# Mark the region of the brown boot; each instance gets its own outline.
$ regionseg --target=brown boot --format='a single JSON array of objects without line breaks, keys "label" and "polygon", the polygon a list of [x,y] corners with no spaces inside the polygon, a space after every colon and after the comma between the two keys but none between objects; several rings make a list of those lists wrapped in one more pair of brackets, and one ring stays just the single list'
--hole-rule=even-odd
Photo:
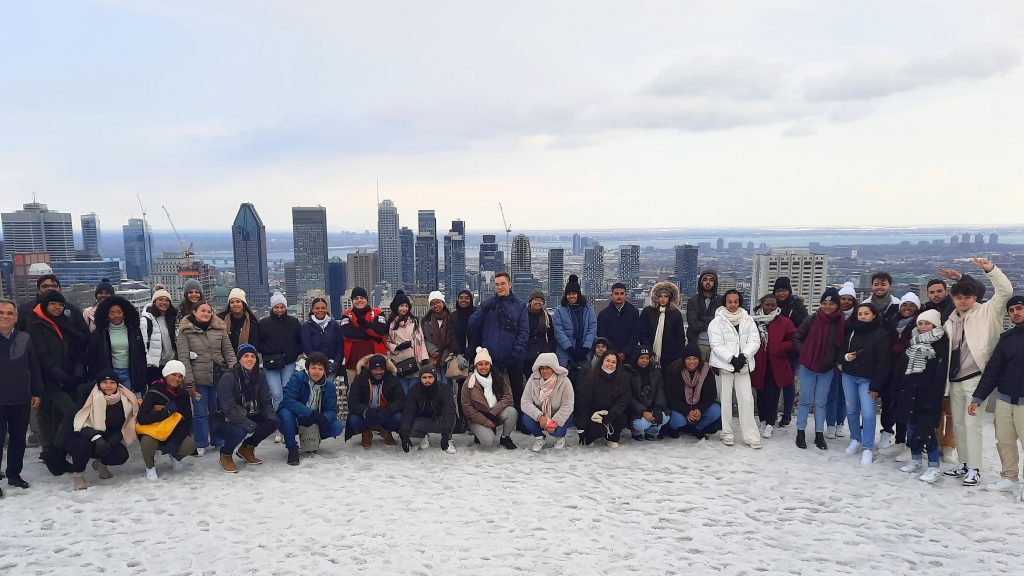
[{"label": "brown boot", "polygon": [[262,464],[262,461],[256,457],[254,451],[255,447],[247,444],[243,444],[236,450],[236,455],[243,459],[247,464],[254,465]]},{"label": "brown boot", "polygon": [[364,449],[369,449],[372,444],[372,440],[373,436],[371,431],[367,431],[362,433],[361,440],[361,444]]},{"label": "brown boot", "polygon": [[392,432],[383,428],[378,428],[377,430],[379,434],[380,434],[384,441],[385,445],[392,446],[396,444],[396,442],[392,434]]},{"label": "brown boot", "polygon": [[84,473],[79,472],[77,473],[73,473],[72,477],[74,481],[73,490],[77,491],[84,490],[88,487],[85,480]]},{"label": "brown boot", "polygon": [[113,478],[113,476],[106,464],[105,464],[98,460],[93,460],[92,466],[94,470],[98,471],[98,475],[100,479],[109,479]]},{"label": "brown boot", "polygon": [[231,454],[220,453],[220,464],[223,470],[227,473],[237,473],[238,469],[234,462]]}]

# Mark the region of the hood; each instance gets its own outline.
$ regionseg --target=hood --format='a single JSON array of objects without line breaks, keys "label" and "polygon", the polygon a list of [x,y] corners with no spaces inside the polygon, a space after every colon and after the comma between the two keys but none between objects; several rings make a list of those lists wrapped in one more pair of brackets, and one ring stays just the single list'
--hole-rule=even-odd
[{"label": "hood", "polygon": [[139,326],[140,322],[140,316],[138,311],[132,304],[122,297],[116,295],[105,298],[97,305],[95,311],[95,325],[97,330],[106,330],[109,326],[108,316],[110,308],[116,305],[120,306],[124,313],[124,325],[130,328]]},{"label": "hood", "polygon": [[[211,317],[211,329],[217,329],[227,331],[228,327],[224,320],[215,314]],[[180,321],[179,327],[181,331],[192,329],[196,329],[187,315]]]},{"label": "hood", "polygon": [[710,275],[714,280],[714,293],[717,294],[719,284],[719,280],[718,275],[716,270],[712,269],[706,269],[702,271],[698,277],[697,288],[699,293],[702,293],[702,284],[701,282],[704,277]]},{"label": "hood", "polygon": [[[363,357],[357,362],[356,371],[357,375],[367,368],[369,359],[376,354],[368,354]],[[391,360],[390,358],[387,358],[387,371],[393,375],[397,375],[397,368]]]},{"label": "hood", "polygon": [[675,307],[679,304],[680,296],[678,288],[674,283],[666,281],[660,281],[654,285],[650,293],[651,304],[655,306],[657,301],[656,296],[661,290],[668,290],[670,294],[670,298],[669,307]]},{"label": "hood", "polygon": [[540,354],[535,361],[532,368],[533,376],[540,379],[539,368],[545,366],[552,367],[557,376],[566,377],[568,374],[568,370],[560,365],[556,354],[548,352]]}]

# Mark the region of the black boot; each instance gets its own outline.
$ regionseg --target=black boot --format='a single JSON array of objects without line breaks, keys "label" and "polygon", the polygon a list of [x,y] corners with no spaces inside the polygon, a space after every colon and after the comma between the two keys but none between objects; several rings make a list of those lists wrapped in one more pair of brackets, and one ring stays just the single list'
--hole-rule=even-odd
[{"label": "black boot", "polygon": [[300,461],[300,457],[298,449],[288,449],[287,464],[290,465],[295,466],[299,465]]},{"label": "black boot", "polygon": [[824,436],[823,432],[815,432],[815,446],[819,449],[824,450],[828,449]]},{"label": "black boot", "polygon": [[805,430],[798,430],[796,438],[796,446],[799,448],[804,449],[808,448],[805,440]]}]

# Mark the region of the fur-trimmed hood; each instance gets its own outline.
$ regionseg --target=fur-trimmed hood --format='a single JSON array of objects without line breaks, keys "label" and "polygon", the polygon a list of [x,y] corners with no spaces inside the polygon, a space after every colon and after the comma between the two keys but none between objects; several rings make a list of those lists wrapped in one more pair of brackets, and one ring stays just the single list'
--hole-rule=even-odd
[{"label": "fur-trimmed hood", "polygon": [[[222,330],[226,332],[228,329],[226,322],[215,314],[211,317],[211,323],[210,328]],[[193,324],[187,315],[180,320],[179,329],[182,331],[193,329],[198,330]]]},{"label": "fur-trimmed hood", "polygon": [[[364,356],[357,362],[356,369],[357,374],[368,368],[369,359],[376,354],[369,354]],[[393,375],[397,375],[397,368],[390,358],[387,358],[388,355],[380,354],[385,357],[387,361],[387,371]]]},{"label": "fur-trimmed hood", "polygon": [[124,320],[123,322],[125,326],[134,328],[140,326],[140,316],[138,310],[126,299],[117,295],[113,295],[106,298],[96,305],[94,319],[95,326],[97,330],[106,330],[109,326],[109,319],[108,317],[110,308],[116,305],[120,307],[124,314]]},{"label": "fur-trimmed hood", "polygon": [[678,287],[674,283],[667,281],[660,281],[655,284],[651,290],[650,297],[652,305],[657,305],[657,294],[663,290],[668,290],[670,294],[669,308],[678,307],[680,300],[680,295]]}]

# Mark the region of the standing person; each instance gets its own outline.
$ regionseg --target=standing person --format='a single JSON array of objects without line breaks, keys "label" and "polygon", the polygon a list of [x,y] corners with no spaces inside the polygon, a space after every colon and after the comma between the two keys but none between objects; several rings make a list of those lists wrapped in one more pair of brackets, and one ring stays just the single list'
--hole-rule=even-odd
[{"label": "standing person", "polygon": [[242,344],[237,351],[238,362],[227,372],[221,376],[216,386],[219,411],[211,421],[215,434],[224,440],[219,451],[221,469],[227,473],[237,473],[238,469],[233,460],[232,451],[249,465],[258,465],[263,462],[255,456],[255,448],[279,427],[279,420],[273,408],[272,395],[263,370],[259,367],[257,349],[250,344]]},{"label": "standing person", "polygon": [[121,384],[141,397],[148,383],[147,374],[146,346],[140,328],[140,318],[137,309],[121,296],[110,296],[101,301],[96,308],[93,322],[94,330],[90,336],[87,353],[87,372],[90,378],[95,377],[101,370],[112,369],[118,376]]},{"label": "standing person", "polygon": [[190,278],[184,283],[183,288],[184,297],[178,307],[179,318],[183,319],[193,312],[194,309],[198,304],[206,299],[203,292],[201,283],[193,278]]},{"label": "standing person", "polygon": [[394,445],[395,441],[392,433],[400,429],[406,396],[397,376],[397,369],[383,354],[373,354],[360,360],[357,365],[359,373],[349,386],[348,398],[349,414],[345,432],[345,441],[357,434],[361,434],[361,444],[364,449],[368,449],[372,446],[373,432],[378,432],[384,440],[385,445]]},{"label": "standing person", "polygon": [[389,359],[397,368],[399,380],[407,396],[413,385],[419,380],[418,373],[420,365],[429,360],[427,349],[419,320],[411,311],[411,300],[399,289],[391,303],[391,311],[387,320],[388,328],[388,339],[387,344],[389,355]]},{"label": "standing person", "polygon": [[1024,445],[1024,310],[1024,296],[1014,296],[1007,301],[1006,308],[1014,327],[1003,333],[995,347],[968,407],[969,418],[977,418],[977,409],[994,390],[998,393],[995,411],[995,431],[997,448],[1001,465],[1000,481],[988,486],[989,490],[1013,490],[1018,488],[1019,472],[1019,461],[1018,442]]},{"label": "standing person", "polygon": [[113,370],[100,371],[95,380],[95,384],[88,393],[82,407],[73,417],[73,433],[69,434],[63,447],[72,459],[71,471],[74,482],[74,490],[82,490],[87,487],[84,476],[85,467],[91,459],[96,459],[100,479],[113,478],[107,466],[124,464],[129,458],[127,447],[135,443],[136,439],[135,427],[138,410],[138,406],[135,395],[121,384]]},{"label": "standing person", "polygon": [[685,349],[683,357],[670,368],[665,384],[666,398],[671,414],[668,427],[676,433],[686,432],[702,440],[707,439],[708,435],[717,432],[721,427],[721,408],[717,401],[717,386],[711,366],[702,359],[702,352],[696,343],[691,342]]},{"label": "standing person", "polygon": [[[29,320],[33,315],[33,310],[42,302],[45,295],[51,292],[60,293],[62,288],[59,278],[53,274],[46,274],[36,279],[36,286],[37,290],[35,300],[23,303],[18,306],[18,319],[16,325],[16,329],[24,331]],[[85,335],[86,341],[89,330],[82,311],[72,303],[65,301],[63,314],[67,317],[70,325],[75,331]]]},{"label": "standing person", "polygon": [[[473,294],[467,290],[463,290],[458,293],[455,309],[452,314],[454,334],[456,345],[456,353],[462,356],[460,363],[464,370],[473,365],[473,356],[476,346],[470,343],[471,332],[469,328],[469,321],[475,311]],[[458,378],[452,384],[452,390],[455,395],[456,416],[455,433],[465,433],[468,429],[468,425],[461,409],[461,391],[465,378]],[[554,345],[553,327],[551,328],[550,316],[545,309],[544,313],[548,323],[549,341],[552,352]]]},{"label": "standing person", "polygon": [[658,366],[649,349],[642,347],[637,350],[637,356],[631,368],[626,368],[630,375],[630,398],[627,421],[631,423],[631,435],[634,441],[657,440],[663,426],[668,424],[670,417],[665,394],[662,369]]},{"label": "standing person", "polygon": [[643,309],[640,321],[641,327],[640,344],[646,347],[654,353],[655,358],[664,370],[681,357],[686,341],[682,314],[677,307],[679,300],[679,291],[674,283],[664,281],[655,283],[651,292],[651,304]]},{"label": "standing person", "polygon": [[1005,274],[989,260],[982,258],[972,258],[972,263],[984,271],[993,285],[995,292],[992,298],[983,304],[978,302],[978,281],[959,279],[951,289],[956,310],[949,317],[943,327],[950,340],[949,381],[949,393],[960,465],[943,473],[948,476],[963,477],[963,486],[977,486],[980,482],[983,444],[981,419],[969,416],[967,409],[1002,331],[1002,318],[1005,312],[1005,307],[1012,294],[1013,288]]},{"label": "standing person", "polygon": [[702,361],[708,363],[710,356],[710,344],[708,334],[708,327],[714,318],[718,307],[722,304],[721,297],[717,294],[718,280],[717,272],[713,270],[706,270],[701,272],[698,281],[699,291],[687,300],[687,341],[698,345],[702,353]]},{"label": "standing person", "polygon": [[310,427],[316,425],[321,439],[338,437],[342,434],[343,424],[338,420],[336,389],[328,374],[330,361],[323,352],[315,351],[306,356],[305,371],[296,371],[285,387],[283,399],[277,414],[281,430],[288,453],[286,462],[290,465],[299,465],[300,459],[297,438],[299,426]]},{"label": "standing person", "polygon": [[[799,327],[793,339],[795,349],[799,355],[799,368],[801,388],[800,402],[798,412],[796,445],[800,448],[806,448],[805,432],[810,405],[814,403],[815,435],[815,446],[825,451],[827,447],[824,436],[825,416],[828,392],[835,369],[844,346],[845,316],[839,309],[839,293],[834,287],[829,287],[821,296],[819,308],[815,314],[807,318]],[[854,424],[852,415],[850,419],[851,433]],[[846,401],[850,401],[848,388]]]},{"label": "standing person", "polygon": [[425,365],[420,368],[418,382],[413,387],[406,400],[400,434],[403,451],[408,453],[413,443],[417,443],[420,451],[429,448],[429,433],[441,434],[440,449],[449,454],[456,454],[456,449],[451,437],[455,421],[454,396],[449,388],[449,384],[436,378],[433,368],[429,365]]},{"label": "standing person", "polygon": [[[521,364],[526,356],[526,348],[529,337],[529,322],[526,305],[511,293],[511,280],[507,273],[501,272],[495,275],[495,295],[483,303],[472,315],[469,324],[473,342],[481,342],[482,347],[487,349],[491,358],[493,371],[505,377],[512,389],[513,406],[518,414],[523,388],[522,368]],[[465,409],[466,401],[464,397],[461,404]]]},{"label": "standing person", "polygon": [[[907,447],[907,421],[897,418],[896,390],[893,385],[899,375],[894,372],[901,369],[899,365],[911,338],[917,331],[916,320],[921,307],[920,301],[916,294],[908,291],[900,300],[900,305],[897,314],[892,320],[890,333],[892,358],[890,365],[894,371],[889,381],[889,385],[882,389],[880,394],[882,406],[881,417],[882,440],[878,443],[891,445],[880,453],[896,456],[897,461],[909,461],[910,453]],[[886,442],[887,436],[892,442]]]},{"label": "standing person", "polygon": [[570,380],[578,377],[580,366],[588,365],[597,333],[597,317],[593,308],[582,293],[577,275],[573,274],[568,279],[560,306],[556,309],[552,317],[557,345],[556,353],[562,366],[568,368]]},{"label": "standing person", "polygon": [[344,312],[339,324],[344,342],[343,346],[347,381],[351,387],[359,372],[358,367],[360,361],[365,357],[376,354],[387,354],[386,344],[388,331],[386,318],[380,309],[369,305],[367,290],[357,286],[351,290],[352,308]]},{"label": "standing person", "polygon": [[[261,355],[265,377],[273,399],[273,408],[276,413],[283,398],[284,385],[290,380],[295,370],[295,363],[302,350],[301,324],[298,319],[288,313],[287,300],[281,292],[275,292],[271,297],[271,313],[259,321],[260,342],[258,346]],[[275,443],[280,441],[279,434],[275,438]]]},{"label": "standing person", "polygon": [[576,417],[580,444],[589,446],[599,439],[604,439],[610,448],[618,448],[621,433],[626,424],[626,412],[630,399],[630,390],[629,377],[622,368],[616,353],[610,351],[605,357],[599,369],[590,371],[576,393],[574,410]]},{"label": "standing person", "polygon": [[224,441],[212,435],[210,417],[220,410],[217,395],[217,376],[233,368],[236,363],[235,352],[231,349],[226,322],[215,316],[209,302],[201,302],[194,307],[193,312],[181,319],[177,336],[177,345],[179,356],[186,367],[185,386],[193,401],[193,433],[198,456],[203,456],[212,439],[215,445],[219,445]]},{"label": "standing person", "polygon": [[523,412],[520,418],[523,429],[536,439],[530,451],[539,452],[545,447],[545,433],[552,435],[555,439],[554,449],[559,450],[565,448],[565,436],[574,422],[573,414],[575,403],[575,396],[572,383],[568,378],[568,370],[561,366],[555,353],[545,352],[537,357],[534,363],[533,372],[525,387],[522,403]]},{"label": "standing person", "polygon": [[318,352],[324,355],[328,362],[325,366],[327,381],[333,384],[334,378],[342,364],[344,356],[344,342],[340,325],[330,316],[327,302],[324,298],[316,297],[311,304],[311,310],[308,320],[302,325],[301,332],[302,351],[308,359],[311,354]]},{"label": "standing person", "polygon": [[760,421],[759,427],[763,438],[772,438],[777,420],[780,391],[793,385],[794,379],[790,357],[794,347],[793,338],[797,329],[788,318],[782,315],[774,295],[768,294],[761,298],[759,306],[752,317],[756,324],[760,338],[761,346],[754,357],[755,369],[750,372],[752,385],[757,391],[757,410]]},{"label": "standing person", "polygon": [[94,293],[95,301],[94,305],[83,310],[83,317],[90,332],[96,330],[95,321],[95,317],[98,306],[103,300],[112,296],[115,294],[115,290],[109,280],[104,278],[97,285]]},{"label": "standing person", "polygon": [[[444,381],[447,364],[456,354],[458,344],[455,334],[452,315],[446,304],[444,294],[435,290],[428,295],[429,310],[422,319],[421,330],[435,378]],[[422,376],[421,372],[417,375]]]},{"label": "standing person", "polygon": [[0,380],[0,461],[3,461],[3,448],[5,439],[9,447],[7,455],[6,477],[9,485],[25,489],[30,486],[21,476],[31,409],[39,406],[43,392],[43,379],[30,335],[14,328],[17,321],[17,306],[10,300],[0,298],[0,372],[3,376]]},{"label": "standing person", "polygon": [[899,311],[900,299],[895,296],[891,293],[893,281],[892,277],[888,272],[882,271],[878,271],[873,274],[871,278],[872,286],[872,292],[871,296],[863,301],[872,303],[877,311],[883,326],[890,327],[894,324]]},{"label": "standing person", "polygon": [[856,308],[855,317],[845,324],[844,346],[841,365],[852,441],[845,452],[853,456],[862,446],[861,465],[870,466],[873,461],[873,450],[876,425],[875,412],[879,396],[889,388],[891,360],[891,343],[890,332],[882,324],[882,320],[872,303],[862,303]]},{"label": "standing person", "polygon": [[151,383],[147,389],[142,401],[138,416],[138,432],[141,449],[146,467],[147,479],[153,481],[158,480],[155,460],[156,450],[159,449],[168,456],[173,469],[177,471],[183,468],[182,461],[185,457],[192,454],[196,447],[192,432],[192,417],[191,400],[183,385],[186,372],[184,364],[177,360],[172,360],[163,368],[163,378]]},{"label": "standing person", "polygon": [[[809,315],[803,299],[793,293],[790,278],[782,276],[775,280],[772,291],[776,298],[782,315],[790,319],[794,326],[799,328]],[[783,413],[779,422],[779,427],[785,427],[790,424],[796,396],[796,386],[783,388]],[[793,371],[797,376],[798,357],[795,351],[790,358]]]},{"label": "standing person", "polygon": [[486,348],[478,348],[476,352],[474,372],[465,380],[461,397],[462,406],[472,432],[481,445],[488,448],[492,447],[496,442],[509,451],[517,448],[511,438],[511,433],[515,429],[518,413],[513,406],[513,397],[511,388],[504,374],[494,371],[489,352]]},{"label": "standing person", "polygon": [[728,290],[723,296],[723,305],[717,309],[715,318],[708,327],[709,338],[711,345],[711,366],[718,369],[717,380],[723,412],[722,419],[722,442],[727,446],[734,445],[734,436],[732,428],[732,402],[734,393],[739,410],[740,430],[744,443],[757,450],[762,447],[760,435],[754,415],[754,403],[750,372],[756,368],[755,356],[761,346],[760,335],[755,322],[742,306],[742,294],[736,290]]},{"label": "standing person", "polygon": [[237,349],[242,344],[250,343],[255,346],[260,343],[260,339],[258,319],[247,304],[247,296],[244,290],[236,287],[229,292],[227,307],[217,315],[229,326],[229,337],[233,349]]},{"label": "standing person", "polygon": [[151,303],[140,315],[140,331],[145,345],[147,370],[146,383],[153,382],[161,378],[163,369],[169,361],[174,360],[177,355],[176,343],[177,311],[172,304],[170,293],[160,285],[156,285]]},{"label": "standing person", "polygon": [[[844,427],[847,417],[847,406],[842,378],[841,365],[833,373],[833,378],[830,386],[826,410],[826,439],[842,438],[847,435]],[[853,319],[858,301],[855,287],[852,282],[845,282],[839,291],[840,297],[839,307],[846,321]]]},{"label": "standing person", "polygon": [[526,357],[523,363],[524,377],[528,380],[533,374],[533,365],[540,354],[555,352],[557,344],[553,326],[553,320],[551,314],[545,309],[546,299],[542,290],[534,290],[531,294],[528,305],[529,334]]},{"label": "standing person", "polygon": [[597,337],[602,337],[608,340],[610,348],[617,350],[625,354],[627,358],[633,358],[640,341],[640,312],[627,298],[627,287],[621,281],[612,285],[610,304],[597,315]]}]

